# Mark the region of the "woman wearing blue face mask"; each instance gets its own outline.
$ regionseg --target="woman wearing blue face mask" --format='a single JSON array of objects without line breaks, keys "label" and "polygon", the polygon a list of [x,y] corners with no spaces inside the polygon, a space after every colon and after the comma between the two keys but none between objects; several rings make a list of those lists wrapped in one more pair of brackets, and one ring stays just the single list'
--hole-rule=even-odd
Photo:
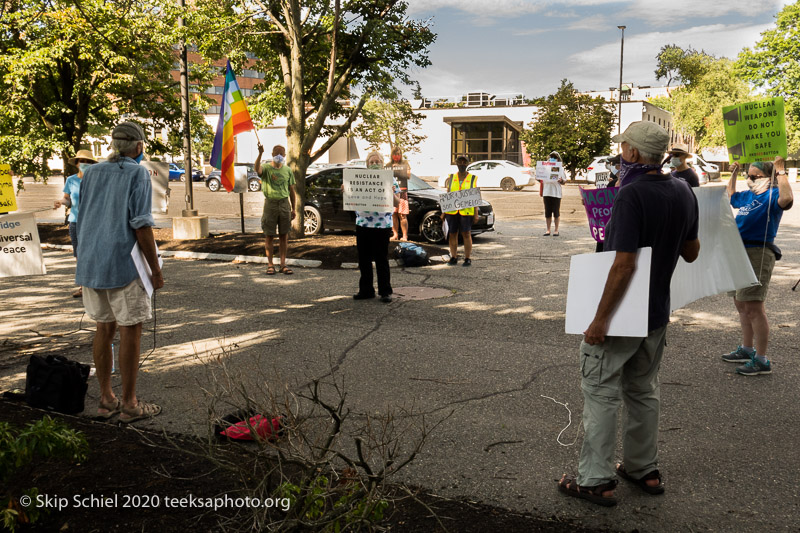
[{"label": "woman wearing blue face mask", "polygon": [[[554,229],[553,236],[559,236],[560,207],[562,196],[562,185],[567,181],[562,167],[557,180],[543,182],[542,190],[542,194],[544,205],[546,224],[546,232],[544,236],[551,236],[551,218],[554,222]],[[561,163],[561,155],[554,151],[550,153],[549,158],[550,162],[557,162]]]},{"label": "woman wearing blue face mask", "polygon": [[[97,162],[90,150],[79,150],[75,157],[68,160],[68,164],[79,167],[78,173],[70,176],[65,180],[65,184],[63,190],[64,195],[61,199],[54,202],[54,208],[59,209],[62,205],[70,208],[68,219],[69,234],[73,250],[73,254],[77,259],[77,224],[79,209],[79,196],[81,180],[86,169]],[[71,296],[77,298],[82,296],[82,288],[79,287]]]}]

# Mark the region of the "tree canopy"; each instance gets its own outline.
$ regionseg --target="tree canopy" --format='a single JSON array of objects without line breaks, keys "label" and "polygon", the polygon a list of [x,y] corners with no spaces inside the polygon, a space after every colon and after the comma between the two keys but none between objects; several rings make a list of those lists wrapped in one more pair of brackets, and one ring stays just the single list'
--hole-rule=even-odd
[{"label": "tree canopy", "polygon": [[614,114],[609,108],[609,103],[601,97],[594,98],[578,93],[571,82],[564,79],[556,93],[548,96],[542,103],[534,119],[520,137],[526,144],[526,149],[534,160],[544,160],[551,151],[558,151],[562,158],[565,169],[574,177],[579,169],[585,169],[595,156],[609,153],[611,145],[611,132],[615,122]]},{"label": "tree canopy", "polygon": [[714,57],[702,51],[697,51],[690,47],[684,49],[674,44],[669,44],[662,47],[656,57],[657,65],[655,72],[657,80],[666,79],[668,88],[673,80],[687,86],[695,85],[706,72],[714,60]]},{"label": "tree canopy", "polygon": [[[0,155],[18,173],[47,174],[46,158],[59,153],[65,161],[84,145],[87,135],[102,136],[122,116],[135,116],[151,130],[168,125],[178,126],[180,114],[178,83],[170,73],[176,58],[176,45],[180,39],[175,23],[180,12],[172,0],[129,0],[121,2],[109,2],[102,0],[13,0],[0,3],[0,15],[3,20],[0,39]],[[209,74],[200,64],[191,73],[196,80]]]},{"label": "tree canopy", "polygon": [[[230,20],[245,37],[244,48],[258,57],[257,68],[266,74],[261,93],[254,103],[254,110],[259,113],[266,111],[287,117],[287,161],[295,174],[300,205],[303,205],[305,172],[309,164],[319,158],[342,137],[346,136],[369,98],[396,99],[399,94],[398,84],[412,85],[411,70],[429,65],[428,46],[436,39],[429,22],[410,19],[407,15],[407,3],[400,0],[353,0],[342,3],[338,0],[274,0],[269,2],[240,0],[236,5],[236,15]],[[293,221],[293,236],[302,236],[303,221],[301,215]]]},{"label": "tree canopy", "polygon": [[765,91],[769,96],[784,96],[787,125],[787,134],[790,153],[800,151],[800,83],[800,1],[784,7],[776,16],[775,26],[762,33],[760,41],[752,48],[744,48],[740,53],[735,65],[737,73],[756,87]]},{"label": "tree canopy", "polygon": [[409,102],[405,100],[390,101],[371,99],[364,106],[361,113],[361,121],[355,129],[356,135],[365,140],[374,148],[378,148],[383,144],[388,144],[391,150],[398,146],[406,153],[419,152],[418,145],[427,137],[414,132],[421,126],[422,116],[414,112]]}]

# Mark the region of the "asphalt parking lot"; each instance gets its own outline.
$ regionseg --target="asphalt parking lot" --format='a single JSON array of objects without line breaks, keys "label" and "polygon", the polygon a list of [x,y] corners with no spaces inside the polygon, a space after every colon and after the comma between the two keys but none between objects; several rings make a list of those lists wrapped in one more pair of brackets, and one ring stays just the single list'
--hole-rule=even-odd
[{"label": "asphalt parking lot", "polygon": [[[339,383],[357,420],[405,411],[399,420],[438,426],[428,435],[423,450],[401,478],[448,496],[458,496],[546,516],[557,516],[623,531],[800,531],[800,462],[797,455],[799,407],[797,401],[800,292],[790,290],[800,275],[800,208],[787,212],[777,239],[785,258],[777,264],[767,306],[772,329],[769,354],[775,367],[772,376],[740,377],[718,357],[737,345],[738,321],[731,300],[723,294],[703,299],[673,313],[661,376],[660,464],[668,491],[664,497],[650,497],[623,483],[618,491],[620,505],[609,510],[557,494],[555,482],[563,472],[575,472],[581,439],[578,336],[564,334],[564,312],[570,255],[595,249],[585,224],[566,218],[559,238],[542,237],[535,192],[497,193],[497,207],[505,196],[530,202],[531,215],[498,211],[497,231],[477,239],[473,268],[434,266],[392,272],[392,283],[401,297],[388,305],[375,301],[353,302],[358,272],[350,270],[295,269],[295,276],[266,276],[261,265],[167,259],[164,269],[167,286],[157,296],[157,347],[144,364],[139,387],[140,396],[164,405],[164,414],[142,426],[191,434],[205,433],[210,391],[221,394],[221,382],[211,379],[224,367],[237,385],[250,389],[299,392],[312,379]],[[91,361],[91,335],[79,302],[68,297],[75,263],[68,251],[45,251],[48,275],[5,279],[0,289],[5,342],[20,348],[19,353],[59,350],[77,360]],[[25,359],[2,356],[0,388],[24,385]],[[149,352],[154,338],[146,331],[142,345]],[[88,405],[97,397],[97,384],[90,383]]]}]

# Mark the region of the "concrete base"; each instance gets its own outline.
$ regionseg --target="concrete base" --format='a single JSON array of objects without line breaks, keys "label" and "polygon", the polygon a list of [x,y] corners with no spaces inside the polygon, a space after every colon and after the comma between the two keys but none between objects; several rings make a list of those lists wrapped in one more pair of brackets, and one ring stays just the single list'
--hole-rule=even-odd
[{"label": "concrete base", "polygon": [[200,239],[208,237],[209,233],[208,216],[192,216],[188,217],[173,217],[173,239],[179,240]]}]

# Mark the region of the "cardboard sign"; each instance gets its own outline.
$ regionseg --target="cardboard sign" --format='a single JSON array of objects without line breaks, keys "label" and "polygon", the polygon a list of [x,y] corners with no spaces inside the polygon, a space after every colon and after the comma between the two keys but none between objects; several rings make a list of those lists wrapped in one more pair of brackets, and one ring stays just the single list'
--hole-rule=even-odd
[{"label": "cardboard sign", "polygon": [[602,188],[606,188],[610,179],[610,172],[606,171],[607,172],[597,172],[595,175],[595,185],[598,189]]},{"label": "cardboard sign", "polygon": [[547,182],[553,182],[557,181],[563,172],[561,162],[542,161],[538,161],[536,165],[536,171],[535,176],[537,180],[541,180]]},{"label": "cardboard sign", "polygon": [[603,242],[605,239],[605,229],[611,215],[614,200],[619,190],[617,187],[596,189],[586,189],[579,187],[587,216],[592,237],[598,242]]},{"label": "cardboard sign", "polygon": [[731,209],[725,187],[720,185],[691,188],[698,200],[700,253],[697,259],[691,264],[679,259],[671,284],[671,310],[679,309],[700,298],[759,284],[749,261]]},{"label": "cardboard sign", "polygon": [[482,202],[480,188],[471,188],[458,191],[448,192],[440,195],[439,200],[440,208],[443,213],[454,213],[461,209],[465,209],[479,206]]},{"label": "cardboard sign", "polygon": [[6,213],[18,210],[17,209],[16,198],[13,184],[11,176],[10,165],[6,164],[0,164],[0,213]]},{"label": "cardboard sign", "polygon": [[787,144],[784,111],[784,101],[782,97],[777,97],[731,106],[723,107],[723,121],[730,163],[748,163],[758,161],[772,161],[776,156],[787,157]]},{"label": "cardboard sign", "polygon": [[[575,255],[571,257],[566,312],[565,332],[569,334],[583,334],[593,320],[604,290],[608,275],[617,252],[602,252],[600,253]],[[648,318],[650,267],[652,252],[652,247],[638,249],[636,261],[636,268],[627,290],[610,320],[607,335],[627,337],[646,337],[648,332]]]},{"label": "cardboard sign", "polygon": [[384,170],[360,169],[343,169],[343,211],[364,211],[387,212],[393,211],[393,173],[392,169]]},{"label": "cardboard sign", "polygon": [[8,215],[0,215],[0,277],[7,277],[31,275],[42,275],[46,273],[36,221],[33,213],[20,213]]},{"label": "cardboard sign", "polygon": [[146,161],[142,161],[140,165],[146,168],[150,175],[152,187],[152,211],[159,211],[167,214],[169,202],[169,167],[168,163]]}]

